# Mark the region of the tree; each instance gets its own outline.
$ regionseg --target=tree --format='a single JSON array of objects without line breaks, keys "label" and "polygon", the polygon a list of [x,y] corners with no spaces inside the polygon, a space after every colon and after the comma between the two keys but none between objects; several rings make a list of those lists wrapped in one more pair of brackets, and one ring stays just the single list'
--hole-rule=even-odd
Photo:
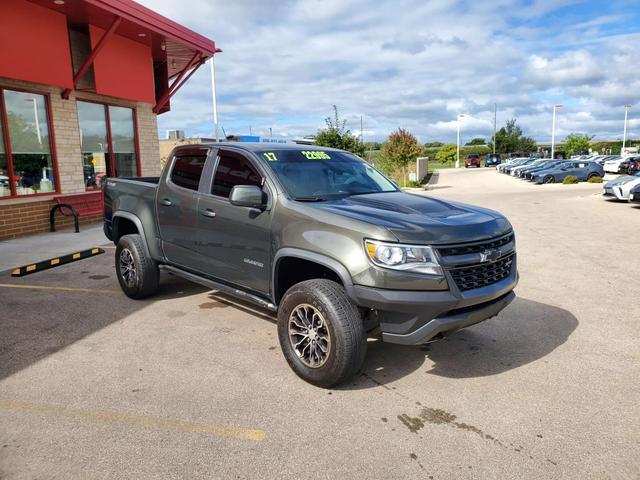
[{"label": "tree", "polygon": [[455,162],[457,153],[457,148],[456,144],[445,144],[436,154],[435,159],[440,162]]},{"label": "tree", "polygon": [[425,148],[440,147],[444,145],[444,143],[439,141],[434,141],[432,142],[428,142],[424,144],[424,146]]},{"label": "tree", "polygon": [[398,169],[402,169],[404,186],[406,187],[407,179],[406,171],[409,163],[416,160],[416,158],[422,154],[422,148],[419,144],[416,137],[406,130],[399,128],[398,130],[391,133],[387,141],[383,146],[382,153],[384,158],[384,162]]},{"label": "tree", "polygon": [[364,156],[365,150],[364,145],[354,136],[350,130],[346,128],[346,120],[340,119],[337,105],[333,105],[333,109],[334,113],[333,117],[325,117],[326,128],[318,131],[315,140],[315,145],[341,149],[351,152],[362,157]]},{"label": "tree", "polygon": [[483,138],[475,137],[477,138],[474,138],[470,141],[465,144],[466,146],[485,145],[486,145],[487,141]]},{"label": "tree", "polygon": [[567,156],[571,156],[575,151],[581,151],[585,152],[589,150],[591,140],[595,137],[586,134],[582,134],[572,133],[566,137],[564,147]]},{"label": "tree", "polygon": [[[504,154],[517,152],[526,154],[536,150],[537,148],[535,140],[530,137],[524,136],[522,130],[517,124],[516,118],[507,121],[506,125],[496,132],[495,136],[496,152]],[[492,142],[488,146],[493,147]]]}]

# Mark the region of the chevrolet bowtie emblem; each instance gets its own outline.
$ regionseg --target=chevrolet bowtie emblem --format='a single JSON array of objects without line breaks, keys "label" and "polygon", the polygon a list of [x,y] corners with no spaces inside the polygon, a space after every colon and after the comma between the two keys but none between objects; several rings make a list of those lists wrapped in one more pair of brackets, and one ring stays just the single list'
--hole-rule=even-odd
[{"label": "chevrolet bowtie emblem", "polygon": [[500,255],[500,251],[495,249],[487,249],[480,253],[480,260],[482,263],[487,262],[493,262],[497,261]]}]

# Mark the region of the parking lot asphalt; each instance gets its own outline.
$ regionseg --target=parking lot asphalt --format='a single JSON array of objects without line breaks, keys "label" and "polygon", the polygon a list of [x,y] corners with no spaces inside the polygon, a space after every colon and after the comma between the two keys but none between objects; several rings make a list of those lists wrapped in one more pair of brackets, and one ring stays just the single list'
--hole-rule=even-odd
[{"label": "parking lot asphalt", "polygon": [[114,275],[112,247],[103,255],[21,278],[0,274],[0,478],[267,478],[588,479],[637,479],[640,475],[640,362],[638,325],[640,304],[632,279],[640,270],[638,247],[640,208],[602,199],[599,185],[533,185],[495,173],[494,169],[443,171],[426,195],[473,203],[504,212],[512,222],[517,236],[521,281],[516,291],[519,298],[497,317],[433,344],[411,347],[394,346],[370,338],[365,372],[349,385],[326,391],[301,382],[289,369],[279,349],[273,316],[174,277],[163,277],[160,294],[145,301],[131,301],[121,293]]}]

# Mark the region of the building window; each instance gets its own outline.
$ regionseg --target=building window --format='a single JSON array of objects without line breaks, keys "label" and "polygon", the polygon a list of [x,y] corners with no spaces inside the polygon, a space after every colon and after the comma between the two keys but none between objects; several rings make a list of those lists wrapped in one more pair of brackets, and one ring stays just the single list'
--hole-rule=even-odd
[{"label": "building window", "polygon": [[48,99],[45,95],[4,89],[0,89],[0,108],[2,118],[0,132],[0,197],[32,195],[57,191],[56,178],[49,127]]},{"label": "building window", "polygon": [[133,109],[122,107],[82,101],[77,101],[77,107],[81,138],[81,145],[83,160],[83,168],[85,185],[87,189],[99,187],[105,177],[123,177],[139,175],[137,150],[135,113]]}]

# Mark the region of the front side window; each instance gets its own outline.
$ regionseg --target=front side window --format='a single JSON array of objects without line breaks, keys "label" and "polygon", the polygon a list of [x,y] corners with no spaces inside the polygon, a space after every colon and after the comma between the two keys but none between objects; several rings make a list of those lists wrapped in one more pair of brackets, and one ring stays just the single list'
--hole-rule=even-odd
[{"label": "front side window", "polygon": [[119,177],[127,177],[139,175],[137,164],[136,133],[134,115],[134,110],[130,108],[88,102],[78,101],[77,106],[81,137],[85,186],[89,189],[99,187],[106,176]]},{"label": "front side window", "polygon": [[8,138],[0,138],[0,196],[19,195],[30,195],[56,191],[55,178],[51,145],[47,104],[47,99],[44,95],[10,90],[3,90],[4,109],[6,113]]},{"label": "front side window", "polygon": [[212,194],[220,197],[228,198],[233,187],[237,185],[249,185],[262,186],[262,180],[261,176],[246,157],[236,152],[220,150],[218,164],[214,178],[212,189]]},{"label": "front side window", "polygon": [[206,155],[190,155],[188,156],[177,156],[174,163],[170,176],[172,183],[186,189],[197,191],[206,160]]}]

